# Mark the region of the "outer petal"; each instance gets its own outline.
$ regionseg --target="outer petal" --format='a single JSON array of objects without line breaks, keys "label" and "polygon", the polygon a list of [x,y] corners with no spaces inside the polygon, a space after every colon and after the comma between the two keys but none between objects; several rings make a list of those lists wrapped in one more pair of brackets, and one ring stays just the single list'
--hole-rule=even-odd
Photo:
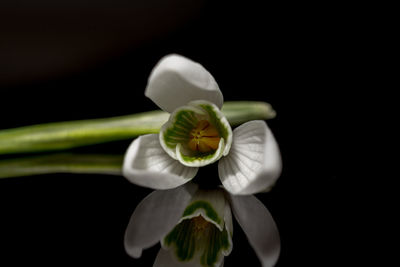
[{"label": "outer petal", "polygon": [[272,133],[264,121],[250,121],[236,128],[233,132],[233,140],[229,155],[219,160],[219,175],[223,185],[231,194],[252,194],[264,191],[274,185],[281,172],[281,159],[279,149],[276,141]]},{"label": "outer petal", "polygon": [[251,246],[252,246],[260,260],[263,267],[267,267],[274,266],[279,258],[280,250],[280,239],[277,227],[271,215],[265,206],[254,196],[235,196],[231,195],[231,203],[234,215],[245,233]]},{"label": "outer petal", "polygon": [[182,56],[173,54],[162,58],[154,68],[149,78],[147,88],[146,86],[145,95],[158,105],[162,109],[170,113],[178,107],[182,106],[191,101],[200,99],[209,101],[221,108],[223,103],[223,96],[213,76],[201,65]]},{"label": "outer petal", "polygon": [[155,191],[150,194],[139,203],[131,217],[130,221],[126,230],[124,243],[127,253],[131,256],[136,258],[140,257],[143,249],[150,247],[159,242],[161,237],[163,236],[175,226],[179,220],[185,208],[191,199],[197,187],[195,184],[190,183],[172,190]]},{"label": "outer petal", "polygon": [[123,166],[123,175],[130,181],[138,185],[155,189],[170,189],[181,185],[191,180],[196,175],[198,168],[184,166],[178,161],[170,157],[162,148],[157,134],[150,134],[141,136],[132,142],[125,155]]}]

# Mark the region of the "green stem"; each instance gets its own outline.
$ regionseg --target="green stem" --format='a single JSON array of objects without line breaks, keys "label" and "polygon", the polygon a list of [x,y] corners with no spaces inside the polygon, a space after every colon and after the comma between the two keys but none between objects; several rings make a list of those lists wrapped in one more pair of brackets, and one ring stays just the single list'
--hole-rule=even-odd
[{"label": "green stem", "polygon": [[[3,130],[0,131],[0,154],[30,153],[37,152],[63,150],[83,146],[96,144],[120,140],[131,139],[143,134],[158,133],[161,126],[167,121],[169,114],[162,111],[152,111],[125,116],[101,119],[86,120],[50,123]],[[224,106],[222,110],[231,124],[235,126],[250,120],[259,119],[263,120],[270,119],[275,117],[275,112],[269,104],[264,102],[248,102],[225,102]]]},{"label": "green stem", "polygon": [[0,160],[0,178],[4,178],[44,174],[55,173],[85,173],[96,174],[121,175],[121,171],[123,156],[121,155],[106,155],[96,154],[92,155],[86,154],[52,154],[48,155],[44,155],[10,159]]},{"label": "green stem", "polygon": [[275,118],[276,114],[275,110],[273,109],[271,105],[265,102],[247,101],[231,101],[229,102],[225,102],[222,111],[232,126],[237,126],[251,120],[266,120]]}]

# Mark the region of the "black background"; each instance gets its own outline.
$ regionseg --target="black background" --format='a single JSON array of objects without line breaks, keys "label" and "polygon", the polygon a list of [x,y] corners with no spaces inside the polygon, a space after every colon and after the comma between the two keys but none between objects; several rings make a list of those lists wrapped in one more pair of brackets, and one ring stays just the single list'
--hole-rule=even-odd
[{"label": "black background", "polygon": [[[213,74],[223,92],[225,100],[253,100],[270,102],[277,112],[277,117],[267,122],[279,143],[283,159],[283,173],[274,189],[270,193],[257,195],[269,209],[276,221],[282,238],[282,252],[277,266],[335,266],[352,260],[347,257],[353,254],[352,224],[348,215],[352,208],[347,201],[343,137],[346,133],[343,110],[347,104],[344,96],[351,94],[352,83],[349,79],[353,72],[357,33],[357,26],[347,8],[333,5],[275,4],[260,5],[253,2],[229,3],[206,1],[194,1],[190,4],[179,1],[142,3],[117,1],[112,5],[104,1],[95,8],[89,0],[85,9],[78,2],[66,8],[43,3],[43,7],[24,7],[24,3],[3,10],[5,18],[26,17],[21,21],[2,25],[3,44],[0,48],[2,77],[1,82],[0,129],[47,122],[105,117],[152,110],[157,108],[143,93],[150,72],[156,62],[163,56],[170,53],[179,53],[201,63]],[[133,259],[126,255],[123,248],[123,235],[131,214],[140,200],[152,191],[131,184],[121,176],[56,174],[0,180],[0,266],[15,266],[22,263],[46,265],[73,264],[104,264],[119,266],[152,266],[159,245],[145,251],[141,259]],[[225,266],[237,266],[240,260],[246,259],[250,266],[258,266],[258,261],[239,226],[234,224],[234,251],[226,259]],[[83,152],[124,153],[130,141],[126,141],[77,150]],[[217,177],[215,168],[210,167],[199,173]],[[43,14],[52,15],[45,19]]]}]

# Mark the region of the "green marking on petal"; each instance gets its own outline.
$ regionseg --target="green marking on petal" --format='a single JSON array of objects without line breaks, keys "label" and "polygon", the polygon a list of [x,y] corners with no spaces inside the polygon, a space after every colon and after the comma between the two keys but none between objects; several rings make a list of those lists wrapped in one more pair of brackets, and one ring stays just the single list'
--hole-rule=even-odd
[{"label": "green marking on petal", "polygon": [[174,116],[174,120],[170,127],[166,128],[166,129],[163,133],[163,139],[168,148],[174,149],[178,143],[184,142],[188,142],[189,138],[189,134],[191,130],[196,126],[197,120],[194,111],[182,109],[177,112]]},{"label": "green marking on petal", "polygon": [[206,248],[201,256],[200,261],[201,265],[206,266],[214,266],[214,265],[218,260],[221,255],[222,251],[225,251],[229,249],[229,245],[228,234],[227,230],[225,228],[221,233],[215,226],[212,231],[210,231],[209,241],[210,245],[206,247]]},{"label": "green marking on petal", "polygon": [[193,197],[192,201],[186,208],[183,213],[181,220],[174,228],[161,242],[163,247],[167,249],[170,248],[178,260],[183,262],[190,263],[196,262],[196,266],[199,265],[206,267],[215,267],[220,266],[224,256],[228,256],[232,249],[232,242],[230,233],[232,226],[229,203],[227,203],[223,190],[219,189],[209,190],[202,190],[198,189]]},{"label": "green marking on petal", "polygon": [[220,224],[222,220],[219,217],[217,213],[213,208],[211,204],[205,201],[201,200],[194,202],[187,207],[184,212],[182,216],[183,217],[189,216],[193,214],[196,210],[201,209],[202,209],[205,211],[205,215],[210,219],[214,221],[215,223]]},{"label": "green marking on petal", "polygon": [[210,118],[210,122],[216,127],[222,138],[227,139],[228,135],[229,135],[229,131],[226,126],[222,123],[220,118],[218,116],[212,105],[206,104],[200,104],[202,105],[198,105],[202,108],[207,112]]},{"label": "green marking on petal", "polygon": [[190,220],[184,220],[175,227],[164,239],[164,244],[168,246],[175,245],[175,252],[178,259],[182,261],[187,261],[193,259],[194,254],[196,247],[195,236],[193,224]]},{"label": "green marking on petal", "polygon": [[215,225],[207,221],[200,215],[199,216],[184,220],[175,227],[163,240],[163,244],[169,247],[173,247],[177,259],[181,261],[188,261],[198,258],[202,266],[207,267],[216,266],[216,263],[220,263],[222,259],[221,258],[229,251],[230,244],[227,230],[220,231]]},{"label": "green marking on petal", "polygon": [[207,161],[213,158],[216,152],[215,150],[214,153],[210,154],[204,153],[197,153],[196,155],[192,156],[187,156],[182,154],[181,156],[184,161],[188,163],[191,163],[196,161],[203,160]]}]

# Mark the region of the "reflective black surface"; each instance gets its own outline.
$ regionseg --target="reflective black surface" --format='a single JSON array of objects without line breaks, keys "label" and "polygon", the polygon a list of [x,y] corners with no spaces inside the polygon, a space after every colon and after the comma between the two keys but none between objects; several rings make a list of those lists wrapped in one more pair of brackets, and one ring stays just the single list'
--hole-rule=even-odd
[{"label": "reflective black surface", "polygon": [[[158,108],[143,94],[149,73],[158,59],[169,53],[179,53],[203,64],[217,80],[226,100],[259,100],[271,103],[279,116],[267,122],[279,143],[283,159],[283,174],[271,192],[257,195],[274,216],[282,237],[282,252],[277,266],[339,266],[349,254],[348,213],[346,182],[344,178],[343,138],[347,131],[342,128],[344,96],[350,88],[346,83],[349,73],[349,32],[344,24],[347,14],[332,7],[321,7],[320,12],[313,12],[308,6],[235,4],[210,3],[206,1],[191,7],[190,16],[165,29],[162,24],[176,6],[163,7],[163,12],[148,8],[141,13],[143,20],[152,22],[151,35],[146,33],[147,25],[124,28],[124,21],[109,21],[124,33],[110,43],[103,42],[115,37],[111,31],[100,31],[102,37],[93,41],[104,48],[91,54],[91,59],[84,65],[85,52],[74,54],[77,58],[68,70],[46,65],[39,76],[27,74],[18,67],[19,80],[10,72],[14,69],[1,63],[11,76],[1,82],[0,129],[39,123],[115,116],[151,110]],[[134,208],[151,190],[136,186],[119,176],[57,174],[0,180],[0,266],[24,264],[57,265],[61,263],[105,264],[119,266],[152,266],[159,245],[145,251],[141,259],[133,259],[126,255],[123,248],[123,235]],[[235,266],[238,261],[246,259],[250,266],[258,266],[258,261],[239,226],[234,224],[234,252],[225,260],[225,266]],[[126,141],[74,150],[80,152],[124,153],[130,141]],[[200,171],[199,175],[218,181],[216,168],[212,166]],[[79,41],[92,36],[89,31],[78,36],[72,35],[74,46],[79,46]],[[16,32],[29,43],[32,39],[25,33]],[[57,31],[58,26],[48,23],[49,32]],[[48,45],[44,38],[34,45]],[[24,12],[35,14],[35,9],[26,8]],[[27,66],[37,63],[26,57]],[[68,31],[69,23],[65,23],[61,30]],[[80,21],[90,21],[90,13]],[[5,27],[12,33],[14,24]],[[160,21],[160,33],[154,21]],[[52,55],[41,51],[46,58]],[[338,11],[343,19],[337,19]],[[137,15],[132,5],[132,14]]]}]

